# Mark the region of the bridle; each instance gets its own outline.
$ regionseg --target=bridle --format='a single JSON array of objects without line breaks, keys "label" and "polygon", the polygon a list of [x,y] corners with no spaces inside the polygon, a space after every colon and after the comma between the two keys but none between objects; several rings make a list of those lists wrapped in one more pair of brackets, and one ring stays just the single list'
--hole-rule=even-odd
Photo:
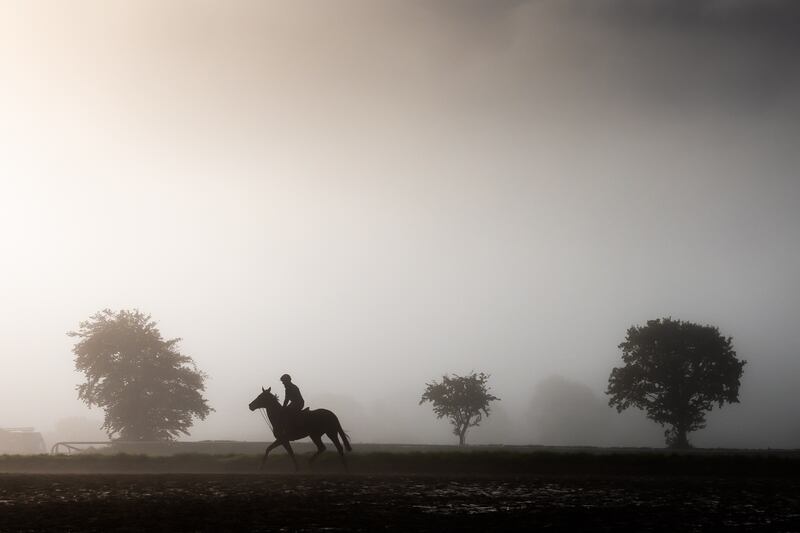
[{"label": "bridle", "polygon": [[267,411],[266,407],[258,408],[258,409],[267,426],[274,435],[274,429],[272,424],[267,413]]}]

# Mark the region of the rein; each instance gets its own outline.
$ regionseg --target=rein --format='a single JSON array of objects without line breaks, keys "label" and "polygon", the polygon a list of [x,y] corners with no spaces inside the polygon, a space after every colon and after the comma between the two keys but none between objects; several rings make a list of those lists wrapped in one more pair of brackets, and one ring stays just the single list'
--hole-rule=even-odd
[{"label": "rein", "polygon": [[266,408],[260,408],[259,411],[261,414],[266,424],[273,433],[274,435],[274,429],[272,425],[266,412]]}]

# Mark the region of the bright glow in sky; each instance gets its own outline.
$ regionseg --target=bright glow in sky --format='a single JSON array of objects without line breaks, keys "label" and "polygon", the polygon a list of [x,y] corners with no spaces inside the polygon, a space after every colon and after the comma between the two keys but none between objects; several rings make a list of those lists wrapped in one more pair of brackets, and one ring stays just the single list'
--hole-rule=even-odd
[{"label": "bright glow in sky", "polygon": [[[137,308],[152,313],[166,337],[183,337],[182,347],[210,377],[207,395],[216,412],[194,429],[192,438],[266,438],[259,420],[245,408],[256,392],[289,371],[314,406],[333,403],[356,440],[450,441],[449,429],[416,403],[426,382],[446,372],[487,371],[500,402],[493,428],[475,430],[475,442],[546,440],[528,420],[536,383],[556,374],[587,385],[600,400],[627,326],[663,315],[718,325],[747,361],[741,405],[724,408],[695,439],[702,445],[800,446],[800,428],[788,394],[799,371],[800,246],[797,73],[791,65],[798,40],[768,26],[774,42],[743,22],[745,15],[714,2],[676,19],[662,10],[625,12],[624,2],[606,2],[596,12],[550,2],[347,2],[331,4],[288,2],[39,2],[6,2],[0,8],[0,244],[0,426],[35,425],[46,431],[64,416],[102,417],[77,401],[69,331],[100,308]],[[597,437],[600,443],[660,445],[661,429],[643,422],[639,432]]]}]

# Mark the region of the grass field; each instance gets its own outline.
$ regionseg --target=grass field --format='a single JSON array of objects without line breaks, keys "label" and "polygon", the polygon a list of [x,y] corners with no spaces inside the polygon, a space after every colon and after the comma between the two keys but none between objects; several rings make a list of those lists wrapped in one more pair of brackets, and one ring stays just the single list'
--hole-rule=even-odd
[{"label": "grass field", "polygon": [[[508,476],[565,475],[592,476],[646,475],[669,476],[754,476],[793,477],[800,476],[800,453],[793,451],[697,450],[680,453],[662,450],[589,449],[518,447],[471,448],[424,447],[420,449],[412,447],[355,445],[355,452],[347,454],[349,472],[358,474],[473,475]],[[260,471],[261,453],[233,454],[178,453],[173,455],[118,453],[86,453],[67,455],[0,456],[0,473],[254,473]],[[301,471],[308,473],[333,473],[343,471],[337,453],[330,449],[312,466],[308,465],[311,449],[301,444],[296,449]],[[267,460],[264,472],[286,473],[294,471],[288,455],[275,451]]]}]

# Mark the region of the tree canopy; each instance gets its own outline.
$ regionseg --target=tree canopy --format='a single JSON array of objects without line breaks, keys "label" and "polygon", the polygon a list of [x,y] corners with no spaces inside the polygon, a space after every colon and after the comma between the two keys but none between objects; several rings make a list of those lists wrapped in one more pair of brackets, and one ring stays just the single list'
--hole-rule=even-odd
[{"label": "tree canopy", "polygon": [[191,357],[181,354],[178,348],[179,338],[164,340],[150,315],[134,310],[123,310],[116,312],[106,309],[91,316],[89,320],[80,323],[79,330],[66,333],[79,339],[73,347],[76,369],[85,374],[86,381],[77,387],[79,398],[90,406],[99,406],[105,410],[104,428],[110,436],[119,435],[122,440],[172,440],[180,434],[187,434],[194,418],[203,419],[212,411],[203,395],[205,375],[198,370]]},{"label": "tree canopy", "polygon": [[732,338],[722,336],[716,327],[666,318],[648,321],[645,326],[633,326],[628,330],[625,341],[620,344],[624,366],[612,369],[607,392],[610,397],[609,404],[616,407],[619,412],[631,406],[643,409],[649,418],[661,424],[671,426],[664,432],[669,447],[689,448],[688,433],[705,427],[705,413],[717,405],[738,402],[740,381],[746,361],[738,360],[732,346]]},{"label": "tree canopy", "polygon": [[447,417],[454,427],[453,433],[459,437],[459,445],[465,445],[467,430],[471,427],[478,426],[484,415],[488,417],[490,412],[489,403],[500,399],[489,393],[487,385],[489,376],[483,373],[472,373],[466,376],[448,375],[443,376],[441,382],[428,383],[419,403],[431,402],[437,418]]}]

